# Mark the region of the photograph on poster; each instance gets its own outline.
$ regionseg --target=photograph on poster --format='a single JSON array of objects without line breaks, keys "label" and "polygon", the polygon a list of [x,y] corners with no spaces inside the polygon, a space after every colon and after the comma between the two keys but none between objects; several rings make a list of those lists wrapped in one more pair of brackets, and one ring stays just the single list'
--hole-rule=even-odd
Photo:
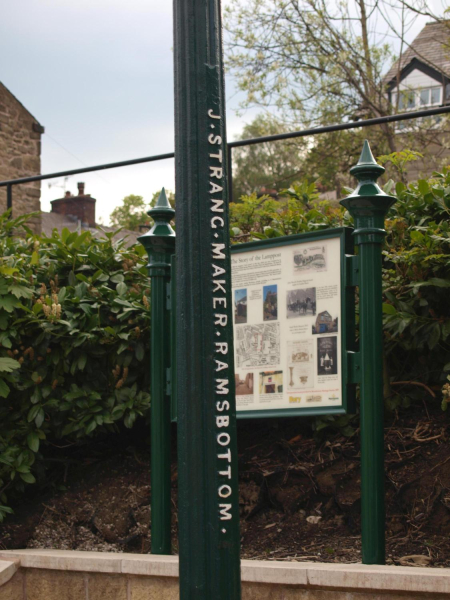
[{"label": "photograph on poster", "polygon": [[234,297],[235,303],[235,324],[247,323],[247,289],[239,289],[235,291]]},{"label": "photograph on poster", "polygon": [[300,390],[306,388],[310,389],[313,385],[314,380],[313,363],[313,340],[293,340],[287,342],[287,376],[286,385],[288,390]]},{"label": "photograph on poster", "polygon": [[313,358],[313,340],[294,340],[287,342],[287,348],[288,364],[305,363],[311,363]]},{"label": "photograph on poster", "polygon": [[310,287],[312,288],[288,290],[286,298],[287,314],[287,319],[309,316],[316,316],[316,287]]},{"label": "photograph on poster", "polygon": [[283,394],[283,371],[267,371],[260,373],[260,394]]},{"label": "photograph on poster", "polygon": [[327,268],[326,244],[319,244],[321,245],[308,246],[293,250],[293,270],[295,275],[311,272],[325,271]]},{"label": "photograph on poster", "polygon": [[314,377],[313,370],[310,364],[305,365],[292,365],[288,366],[286,386],[289,391],[299,390],[308,388],[309,390],[314,384]]},{"label": "photograph on poster", "polygon": [[245,367],[255,367],[268,365],[276,365],[280,363],[280,327],[278,322],[264,324],[244,325],[235,331],[235,342],[236,365],[238,368]]},{"label": "photograph on poster", "polygon": [[246,396],[253,396],[254,392],[254,377],[253,373],[247,373],[243,374],[235,373],[235,379],[236,395],[239,396],[245,395]]},{"label": "photograph on poster", "polygon": [[328,375],[336,375],[338,371],[337,358],[337,335],[332,337],[323,337],[317,339],[317,371],[319,376]]},{"label": "photograph on poster", "polygon": [[268,285],[263,287],[263,321],[277,320],[278,316],[278,300],[277,285]]},{"label": "photograph on poster", "polygon": [[331,313],[325,310],[318,313],[315,321],[312,326],[312,334],[334,333],[338,332],[338,316],[333,317]]}]

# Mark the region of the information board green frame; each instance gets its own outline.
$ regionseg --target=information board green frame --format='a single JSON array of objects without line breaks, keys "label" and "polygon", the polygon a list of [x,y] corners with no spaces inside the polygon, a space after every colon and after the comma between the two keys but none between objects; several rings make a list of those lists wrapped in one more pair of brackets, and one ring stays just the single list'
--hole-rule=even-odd
[{"label": "information board green frame", "polygon": [[349,228],[335,228],[330,229],[262,240],[254,241],[237,245],[231,247],[231,257],[256,250],[267,250],[272,251],[285,246],[336,238],[340,239],[340,267],[341,295],[340,299],[341,309],[341,324],[339,328],[341,340],[341,368],[342,404],[338,406],[322,406],[300,407],[260,410],[237,410],[237,419],[285,417],[294,416],[309,416],[331,414],[344,414],[354,412],[355,402],[356,386],[351,375],[352,359],[356,350],[355,337],[355,289],[353,273],[354,265],[354,244],[352,238],[353,229]]},{"label": "information board green frame", "polygon": [[[353,229],[343,227],[304,233],[287,236],[254,241],[231,246],[231,257],[242,253],[265,249],[274,251],[278,247],[329,239],[338,238],[340,242],[341,316],[340,336],[341,340],[341,365],[342,402],[341,406],[303,407],[280,409],[254,410],[239,410],[236,415],[238,419],[267,418],[277,418],[284,417],[350,414],[355,411],[356,389],[359,368],[356,342],[355,319],[355,289],[357,280],[358,262],[358,257],[354,255]],[[169,372],[168,377],[172,393],[171,413],[172,421],[177,421],[177,409],[175,399],[176,380]],[[176,300],[176,277],[172,277],[171,299],[172,313],[172,327],[175,328]],[[171,374],[175,372],[174,366],[176,362],[176,344],[172,342],[172,365]]]}]

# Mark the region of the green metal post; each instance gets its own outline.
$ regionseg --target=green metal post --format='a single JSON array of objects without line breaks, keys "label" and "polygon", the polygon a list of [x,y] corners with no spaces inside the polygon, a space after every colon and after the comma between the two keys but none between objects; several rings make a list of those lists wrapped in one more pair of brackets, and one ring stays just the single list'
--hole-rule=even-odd
[{"label": "green metal post", "polygon": [[220,0],[174,0],[175,128],[175,153],[177,220],[177,249],[176,256],[177,290],[176,327],[177,351],[178,465],[178,500],[180,567],[180,600],[240,600],[239,519],[231,289],[227,192],[227,159],[222,52]]},{"label": "green metal post", "polygon": [[382,310],[382,246],[385,236],[384,223],[387,212],[396,199],[385,194],[375,181],[384,172],[384,168],[377,164],[366,139],[358,164],[349,171],[358,179],[358,185],[351,195],[341,201],[353,217],[355,224],[355,242],[359,250],[360,280],[359,285],[359,311],[361,372],[360,397],[361,477],[361,506],[362,560],[363,564],[385,564],[384,436],[383,363]]},{"label": "green metal post", "polygon": [[154,225],[148,232],[138,238],[147,251],[149,260],[148,269],[151,280],[151,553],[156,554],[171,554],[171,493],[170,392],[167,383],[168,370],[170,366],[170,304],[168,298],[170,291],[171,267],[171,257],[175,250],[175,234],[170,224],[175,212],[169,204],[163,188],[156,205],[147,212],[154,220]]}]

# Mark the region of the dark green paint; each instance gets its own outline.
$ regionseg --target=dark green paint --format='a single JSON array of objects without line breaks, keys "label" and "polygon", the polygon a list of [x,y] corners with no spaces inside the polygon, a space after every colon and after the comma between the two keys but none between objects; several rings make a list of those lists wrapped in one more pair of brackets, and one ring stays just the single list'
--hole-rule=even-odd
[{"label": "dark green paint", "polygon": [[382,316],[382,245],[385,236],[384,223],[387,212],[396,199],[385,194],[376,182],[385,169],[376,163],[366,140],[359,161],[350,171],[358,179],[358,185],[351,195],[340,202],[353,216],[355,223],[354,238],[359,250],[359,267],[360,273],[359,294],[360,355],[354,364],[354,370],[360,363],[361,399],[360,429],[361,447],[361,498],[362,562],[366,564],[385,564],[384,440],[383,417],[383,361]]},{"label": "dark green paint", "polygon": [[[175,130],[175,160],[177,216],[177,244],[176,259],[177,281],[176,317],[178,434],[180,587],[180,600],[240,600],[239,520],[232,325],[228,211],[227,205],[225,120],[220,3],[216,0],[174,0]],[[229,401],[230,406],[220,414],[231,419],[226,430],[230,438],[231,479],[218,473],[226,466],[224,460],[218,458],[218,436],[226,429],[218,429],[216,418],[216,404],[220,399]],[[213,243],[224,244],[224,259],[220,259],[220,266],[226,270],[223,276],[227,306],[219,310],[213,310]],[[229,381],[227,396],[217,394],[216,341],[228,343],[227,367],[218,374]],[[210,154],[222,152],[222,176],[214,181],[222,188],[221,195],[210,191],[210,165],[220,166]],[[231,496],[226,500],[232,504],[229,520],[221,521],[218,490],[224,485],[230,485]],[[228,320],[217,336],[213,315],[218,312],[226,314]],[[223,212],[211,213],[211,197],[223,199]],[[224,224],[213,231],[211,224],[212,215],[223,216]],[[221,140],[213,144],[207,139],[210,134],[218,135]],[[216,120],[207,115],[210,111],[221,118]]]},{"label": "dark green paint", "polygon": [[177,288],[176,287],[176,259],[174,254],[171,263],[171,271],[172,275],[171,282],[171,334],[170,338],[171,344],[171,402],[170,400],[171,407],[171,421],[176,422],[177,420],[177,401],[176,403],[177,394],[176,357],[177,334],[176,329],[177,318],[176,313],[177,308],[176,297]]},{"label": "dark green paint", "polygon": [[171,257],[175,248],[175,234],[170,224],[175,212],[171,207],[163,189],[155,206],[147,212],[154,220],[154,225],[149,231],[138,239],[145,248],[149,257],[148,269],[151,282],[151,551],[155,554],[171,554],[171,459],[170,426],[170,392],[167,388],[167,371],[170,367],[170,307],[167,300],[167,292],[170,285],[171,267]]}]

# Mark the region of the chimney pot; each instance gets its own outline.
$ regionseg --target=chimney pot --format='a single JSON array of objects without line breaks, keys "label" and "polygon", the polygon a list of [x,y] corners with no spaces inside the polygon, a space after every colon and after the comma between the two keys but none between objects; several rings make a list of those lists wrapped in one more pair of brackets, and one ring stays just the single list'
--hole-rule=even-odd
[{"label": "chimney pot", "polygon": [[65,196],[66,198],[71,197],[71,193],[70,191],[66,191],[65,194]]},{"label": "chimney pot", "polygon": [[78,195],[82,196],[83,195],[84,195],[85,184],[84,182],[80,182],[77,184],[78,190]]}]

